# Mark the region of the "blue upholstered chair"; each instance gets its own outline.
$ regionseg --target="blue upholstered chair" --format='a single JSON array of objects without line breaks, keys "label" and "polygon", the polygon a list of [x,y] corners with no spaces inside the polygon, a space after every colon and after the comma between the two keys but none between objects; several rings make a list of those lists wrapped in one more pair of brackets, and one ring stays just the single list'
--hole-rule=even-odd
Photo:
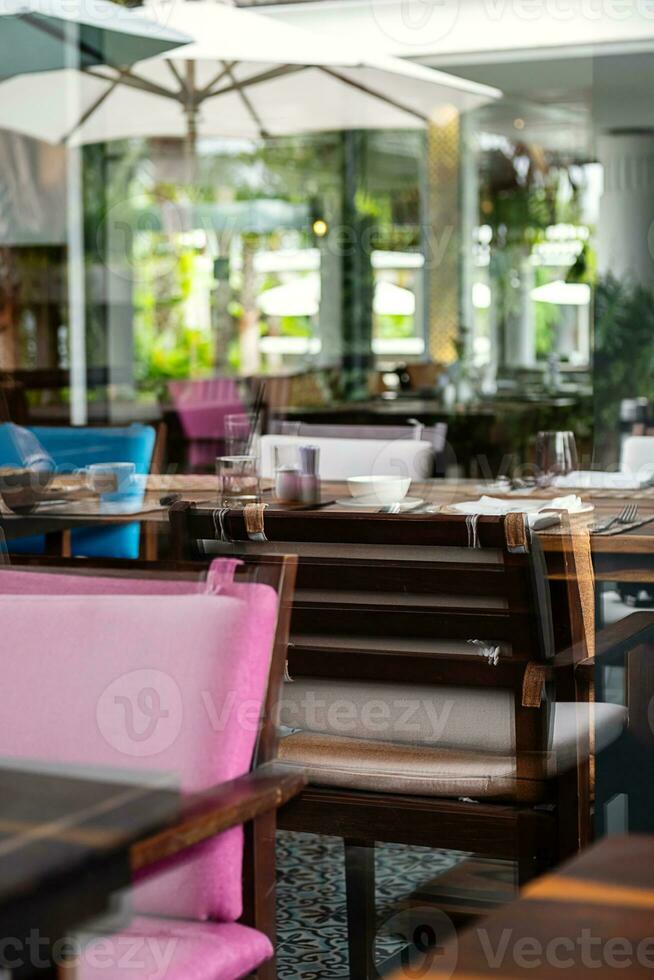
[{"label": "blue upholstered chair", "polygon": [[[35,427],[24,429],[10,423],[0,424],[0,466],[42,467],[50,465],[58,472],[73,472],[94,463],[111,462],[134,462],[137,474],[149,473],[155,442],[155,429],[150,426],[136,424],[125,427],[107,428],[83,427]],[[121,526],[77,529],[72,532],[72,554],[91,557],[139,558],[140,523],[135,522]],[[23,553],[42,553],[44,546],[43,538],[30,538],[12,542],[11,550]]]}]

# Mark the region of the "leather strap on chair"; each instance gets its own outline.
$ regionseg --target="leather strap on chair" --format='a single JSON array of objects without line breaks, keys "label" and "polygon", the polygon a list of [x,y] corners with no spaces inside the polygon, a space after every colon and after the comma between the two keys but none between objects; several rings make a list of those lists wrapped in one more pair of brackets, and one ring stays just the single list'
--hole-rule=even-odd
[{"label": "leather strap on chair", "polygon": [[208,570],[205,585],[205,591],[209,594],[219,594],[224,585],[231,585],[234,581],[236,568],[244,563],[241,559],[229,558],[220,558],[213,560]]},{"label": "leather strap on chair", "polygon": [[244,509],[244,517],[246,533],[251,541],[258,541],[265,542],[268,540],[265,534],[264,525],[264,511],[268,504],[262,503],[248,504]]},{"label": "leather strap on chair", "polygon": [[534,662],[529,662],[526,667],[523,678],[522,695],[522,706],[538,708],[541,704],[544,685],[547,678],[547,669],[546,665]]},{"label": "leather strap on chair", "polygon": [[518,512],[508,513],[505,517],[505,537],[507,549],[510,553],[527,553],[529,550],[529,539],[526,515]]}]

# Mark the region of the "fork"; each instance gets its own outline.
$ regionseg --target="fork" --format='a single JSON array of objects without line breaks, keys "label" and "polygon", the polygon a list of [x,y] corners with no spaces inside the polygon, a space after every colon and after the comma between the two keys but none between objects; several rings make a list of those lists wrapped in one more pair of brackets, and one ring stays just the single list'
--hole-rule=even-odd
[{"label": "fork", "polygon": [[425,506],[425,501],[421,501],[407,508],[402,507],[402,501],[396,502],[381,508],[378,513],[394,514],[405,513],[410,513],[419,510]]},{"label": "fork", "polygon": [[608,530],[617,524],[624,525],[636,523],[638,514],[638,505],[632,504],[625,506],[621,512],[613,517],[602,523],[595,525],[591,528],[591,533],[600,533]]}]

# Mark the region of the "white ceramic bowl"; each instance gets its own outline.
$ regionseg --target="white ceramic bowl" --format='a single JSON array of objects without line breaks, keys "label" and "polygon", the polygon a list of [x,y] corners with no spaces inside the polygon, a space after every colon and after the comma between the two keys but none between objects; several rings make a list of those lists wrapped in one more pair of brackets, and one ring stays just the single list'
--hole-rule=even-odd
[{"label": "white ceramic bowl", "polygon": [[374,476],[349,477],[347,483],[350,494],[354,498],[369,498],[372,502],[377,503],[381,506],[386,506],[402,500],[408,493],[411,483],[411,477],[381,476]]}]

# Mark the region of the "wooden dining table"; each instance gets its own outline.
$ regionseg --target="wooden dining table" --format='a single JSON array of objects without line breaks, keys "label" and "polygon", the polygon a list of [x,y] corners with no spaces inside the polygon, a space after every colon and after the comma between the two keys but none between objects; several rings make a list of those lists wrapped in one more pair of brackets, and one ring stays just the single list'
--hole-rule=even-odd
[{"label": "wooden dining table", "polygon": [[[538,490],[503,495],[476,480],[462,479],[436,479],[413,484],[409,492],[411,497],[423,500],[425,505],[409,514],[435,513],[454,504],[477,499],[483,494],[508,497],[513,503],[576,493],[584,503],[592,505],[593,512],[570,516],[571,532],[585,533],[595,524],[617,515],[628,502],[638,506],[638,523],[633,526],[618,527],[605,534],[591,534],[590,543],[596,581],[654,583],[654,486],[635,491],[609,490]],[[45,533],[49,555],[66,553],[68,532],[79,527],[112,526],[139,521],[143,526],[146,545],[143,557],[156,558],[159,554],[159,540],[168,525],[168,505],[175,497],[190,501],[202,508],[214,509],[220,506],[218,478],[211,475],[164,474],[147,476],[141,507],[128,513],[114,512],[98,500],[90,499],[37,507],[33,513],[20,516],[0,509],[0,529],[8,539]],[[349,497],[346,483],[322,482],[320,508],[328,512],[373,513],[381,508],[371,507],[354,510],[339,502]],[[263,481],[261,500],[274,510],[311,509],[308,505],[283,504],[276,501],[269,481]],[[545,551],[556,552],[560,546],[560,536],[554,527],[540,533]],[[400,513],[393,517],[401,522],[406,514]]]},{"label": "wooden dining table", "polygon": [[181,812],[180,792],[161,783],[122,782],[114,773],[103,778],[101,771],[81,772],[74,767],[39,765],[0,759],[0,975],[16,978],[56,975],[50,957],[60,964],[67,950],[64,941],[71,931],[93,916],[106,913],[111,895],[131,882],[130,852],[134,845],[177,823]]},{"label": "wooden dining table", "polygon": [[[67,964],[79,949],[68,938],[92,919],[113,911],[111,896],[133,883],[134,875],[236,826],[273,812],[300,792],[306,782],[303,774],[273,764],[199,792],[181,795],[175,774],[118,771],[16,759],[0,759],[0,977],[15,980],[75,976],[74,963]],[[111,929],[120,928],[119,921],[112,921]],[[131,909],[124,909],[127,922]]]},{"label": "wooden dining table", "polygon": [[624,973],[634,980],[651,976],[654,966],[654,837],[646,835],[606,837],[554,872],[537,879],[523,890],[520,898],[481,920],[460,935],[420,956],[405,954],[406,963],[387,980],[404,980],[418,976],[426,980],[481,980],[492,977],[514,980],[523,977],[550,980],[562,976],[603,979]]}]

